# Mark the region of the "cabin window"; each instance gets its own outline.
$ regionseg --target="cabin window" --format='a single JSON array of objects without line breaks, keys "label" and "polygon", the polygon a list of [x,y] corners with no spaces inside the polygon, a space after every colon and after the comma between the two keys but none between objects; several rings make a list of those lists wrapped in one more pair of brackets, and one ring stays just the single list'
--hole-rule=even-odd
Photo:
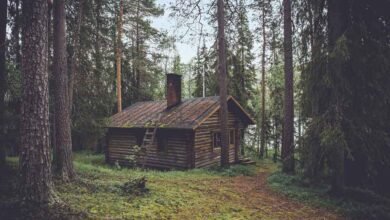
[{"label": "cabin window", "polygon": [[158,134],[157,137],[157,151],[160,152],[165,152],[167,149],[167,138],[166,136],[162,134]]},{"label": "cabin window", "polygon": [[220,148],[221,146],[221,133],[219,132],[216,132],[212,133],[212,144],[213,148]]},{"label": "cabin window", "polygon": [[234,130],[230,130],[229,135],[229,141],[230,145],[234,145],[235,141],[235,134]]}]

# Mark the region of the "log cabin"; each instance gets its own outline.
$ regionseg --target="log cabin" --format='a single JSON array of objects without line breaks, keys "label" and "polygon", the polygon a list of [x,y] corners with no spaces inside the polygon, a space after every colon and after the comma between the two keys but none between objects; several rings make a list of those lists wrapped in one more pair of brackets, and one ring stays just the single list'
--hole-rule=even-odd
[{"label": "log cabin", "polygon": [[[188,169],[212,166],[220,164],[221,149],[219,113],[220,101],[218,96],[181,100],[181,76],[176,74],[167,74],[167,83],[166,100],[138,102],[111,117],[106,136],[106,161],[112,164],[117,163],[123,165],[133,165],[164,169]],[[231,95],[227,97],[228,110],[229,150],[229,163],[237,163],[240,159],[240,151],[244,130],[250,125],[255,123],[251,117]]]}]

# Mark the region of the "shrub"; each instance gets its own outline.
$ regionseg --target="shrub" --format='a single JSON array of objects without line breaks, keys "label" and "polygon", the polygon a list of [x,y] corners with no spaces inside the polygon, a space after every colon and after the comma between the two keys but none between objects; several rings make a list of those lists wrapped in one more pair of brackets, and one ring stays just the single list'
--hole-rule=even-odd
[{"label": "shrub", "polygon": [[223,176],[231,176],[229,177],[238,176],[255,176],[256,174],[256,167],[252,165],[234,165],[227,168],[222,168],[218,166],[216,166],[209,169],[212,171],[217,172]]},{"label": "shrub", "polygon": [[146,186],[146,183],[147,181],[145,176],[142,177],[130,179],[122,185],[120,187],[122,194],[123,195],[131,197],[135,196],[139,196],[149,192],[149,190]]}]

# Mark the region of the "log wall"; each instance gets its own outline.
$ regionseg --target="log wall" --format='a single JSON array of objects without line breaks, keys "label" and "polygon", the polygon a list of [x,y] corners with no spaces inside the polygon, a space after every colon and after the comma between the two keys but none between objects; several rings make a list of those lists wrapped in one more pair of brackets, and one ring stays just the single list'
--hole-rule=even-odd
[{"label": "log wall", "polygon": [[[212,133],[220,131],[219,112],[216,111],[194,131],[188,130],[169,130],[165,129],[162,135],[167,139],[167,146],[165,151],[157,151],[157,137],[152,146],[149,147],[145,159],[141,158],[137,158],[137,165],[142,166],[143,164],[147,167],[161,168],[166,169],[186,169],[191,168],[206,167],[220,164],[220,156],[221,152],[220,148],[213,148],[212,143]],[[142,141],[145,129],[123,128],[110,128],[107,135],[106,161],[113,164],[117,162],[123,165],[134,165],[128,158],[135,154],[134,147],[137,143],[137,136],[141,136]],[[246,128],[238,116],[229,111],[228,118],[228,124],[229,130],[235,129],[235,145],[229,145],[229,160],[232,164],[238,159],[238,155],[241,136],[239,132]]]},{"label": "log wall", "polygon": [[[153,145],[148,147],[146,158],[140,157],[137,158],[137,165],[144,165],[147,167],[161,168],[168,169],[175,168],[180,169],[191,168],[191,158],[193,142],[193,132],[185,130],[174,130],[169,131],[164,131],[163,135],[166,139],[166,147],[164,151],[157,151],[157,138],[155,138]],[[144,130],[128,129],[119,129],[109,128],[106,157],[108,163],[113,163],[117,162],[124,165],[132,165],[131,160],[128,160],[129,156],[136,154],[134,147],[137,143],[137,135],[141,135],[141,140],[143,137]]]},{"label": "log wall", "polygon": [[[195,162],[194,167],[206,167],[214,165],[220,164],[220,158],[221,152],[220,148],[213,149],[212,142],[212,133],[220,131],[219,115],[219,111],[217,111],[198,127],[195,132],[195,150]],[[236,129],[236,134],[244,127],[240,119],[236,115],[229,111],[228,118],[228,129]],[[239,146],[229,145],[229,162],[234,163],[237,158],[236,155],[237,148],[239,147],[240,141],[237,137],[237,134],[235,142]]]}]

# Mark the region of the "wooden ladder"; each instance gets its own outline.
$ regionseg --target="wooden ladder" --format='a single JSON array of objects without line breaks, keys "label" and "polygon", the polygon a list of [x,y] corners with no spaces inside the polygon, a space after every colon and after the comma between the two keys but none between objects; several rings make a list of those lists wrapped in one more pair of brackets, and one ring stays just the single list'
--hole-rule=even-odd
[{"label": "wooden ladder", "polygon": [[161,116],[161,112],[158,116],[157,120],[154,121],[154,127],[152,128],[147,128],[145,132],[141,148],[142,156],[142,168],[144,168],[146,162],[147,154],[147,149],[152,146],[155,140],[157,132],[158,126],[158,121],[159,123]]}]

